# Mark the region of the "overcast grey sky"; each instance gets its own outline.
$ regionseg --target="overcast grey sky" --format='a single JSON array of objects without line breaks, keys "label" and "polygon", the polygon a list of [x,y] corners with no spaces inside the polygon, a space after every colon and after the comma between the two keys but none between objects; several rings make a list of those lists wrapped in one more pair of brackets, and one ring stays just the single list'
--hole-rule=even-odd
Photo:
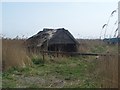
[{"label": "overcast grey sky", "polygon": [[[2,13],[0,16],[2,15],[2,33],[8,37],[12,37],[13,38],[17,36],[17,35],[21,37],[22,35],[26,35],[24,36],[29,37],[35,34],[39,31],[43,30],[43,28],[64,28],[68,30],[72,33],[75,38],[99,38],[100,32],[103,25],[103,24],[107,23],[108,19],[110,15],[113,10],[117,9],[117,4],[119,3],[111,1],[109,2],[2,2]],[[107,35],[110,35],[111,31],[112,33],[116,27],[114,24],[117,19],[117,13],[115,13],[113,17],[110,18],[110,21],[107,32]],[[1,3],[0,5],[1,7]]]}]

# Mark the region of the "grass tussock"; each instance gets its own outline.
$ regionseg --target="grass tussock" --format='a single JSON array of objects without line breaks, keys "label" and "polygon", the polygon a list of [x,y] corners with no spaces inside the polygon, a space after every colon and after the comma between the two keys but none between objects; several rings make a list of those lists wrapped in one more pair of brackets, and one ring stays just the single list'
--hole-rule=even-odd
[{"label": "grass tussock", "polygon": [[3,70],[9,69],[9,68],[14,66],[21,67],[25,67],[26,65],[30,65],[31,63],[31,61],[26,52],[26,50],[24,44],[24,40],[16,40],[18,39],[14,40],[4,39],[2,41],[2,58]]}]

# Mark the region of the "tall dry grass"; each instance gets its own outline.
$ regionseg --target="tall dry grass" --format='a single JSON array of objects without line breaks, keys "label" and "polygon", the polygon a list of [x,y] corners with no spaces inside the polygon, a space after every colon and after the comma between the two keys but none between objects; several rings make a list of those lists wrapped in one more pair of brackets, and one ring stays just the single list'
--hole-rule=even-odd
[{"label": "tall dry grass", "polygon": [[0,37],[0,72],[2,72],[2,39]]},{"label": "tall dry grass", "polygon": [[96,39],[91,40],[93,39],[79,39],[77,40],[80,44],[78,50],[80,52],[86,52],[84,53],[89,52],[91,53],[91,50],[95,48],[97,46],[105,46],[105,44],[102,40]]},{"label": "tall dry grass", "polygon": [[103,53],[107,55],[103,56],[98,56],[100,57],[96,59],[98,64],[97,68],[96,66],[95,74],[97,74],[98,83],[100,83],[102,88],[118,88],[118,44],[115,44],[111,45],[107,44],[104,42],[100,40],[88,40],[80,39],[78,40],[80,43],[79,51],[82,52],[88,52],[93,53],[94,50],[96,53],[100,53],[104,54]]},{"label": "tall dry grass", "polygon": [[101,56],[98,62],[99,62],[99,64],[98,68],[101,85],[101,87],[106,88],[118,88],[118,55],[107,55],[105,56]]},{"label": "tall dry grass", "polygon": [[2,39],[0,37],[0,90],[2,87],[2,74],[1,76],[2,70]]},{"label": "tall dry grass", "polygon": [[3,39],[2,42],[2,69],[5,70],[9,69],[11,67],[26,67],[27,65],[31,65],[32,62],[31,61],[27,54],[24,43],[24,40],[14,39],[15,40],[7,39]]}]

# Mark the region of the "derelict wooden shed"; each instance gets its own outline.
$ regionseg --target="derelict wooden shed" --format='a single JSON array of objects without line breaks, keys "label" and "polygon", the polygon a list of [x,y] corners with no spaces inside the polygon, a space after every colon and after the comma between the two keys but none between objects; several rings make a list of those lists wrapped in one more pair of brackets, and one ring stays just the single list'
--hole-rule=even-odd
[{"label": "derelict wooden shed", "polygon": [[71,52],[76,52],[79,44],[78,42],[72,35],[69,31],[63,28],[55,29],[50,29],[44,28],[46,29],[42,29],[44,30],[37,33],[37,34],[27,39],[27,45],[29,50],[35,49],[40,50],[56,51]]}]

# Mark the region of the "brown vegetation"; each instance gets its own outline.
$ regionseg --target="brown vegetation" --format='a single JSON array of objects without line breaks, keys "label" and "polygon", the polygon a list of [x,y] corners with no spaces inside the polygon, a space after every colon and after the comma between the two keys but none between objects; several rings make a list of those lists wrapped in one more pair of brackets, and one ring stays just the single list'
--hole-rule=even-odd
[{"label": "brown vegetation", "polygon": [[118,88],[118,56],[116,55],[110,55],[108,54],[104,56],[98,56],[100,57],[96,59],[96,61],[98,64],[96,67],[95,71],[93,73],[94,77],[96,77],[98,82],[99,82],[99,83],[102,89],[103,88]]},{"label": "brown vegetation", "polygon": [[24,67],[27,65],[30,65],[31,63],[30,59],[27,54],[26,51],[24,43],[24,40],[20,40],[16,39],[15,40],[7,39],[3,39],[2,42],[2,64],[3,70],[5,70],[13,66]]},{"label": "brown vegetation", "polygon": [[2,70],[2,40],[0,38],[0,73]]},{"label": "brown vegetation", "polygon": [[84,40],[78,40],[80,43],[81,41],[79,51],[84,52],[102,53],[103,55],[103,53],[107,55],[103,56],[105,55],[101,56],[97,56],[96,59],[97,64],[98,62],[98,66],[96,68],[95,72],[93,73],[96,77],[97,75],[97,77],[99,81],[97,82],[101,83],[101,87],[104,88],[118,88],[118,44],[111,44],[111,45],[104,42],[100,40],[86,40],[82,39]]}]

